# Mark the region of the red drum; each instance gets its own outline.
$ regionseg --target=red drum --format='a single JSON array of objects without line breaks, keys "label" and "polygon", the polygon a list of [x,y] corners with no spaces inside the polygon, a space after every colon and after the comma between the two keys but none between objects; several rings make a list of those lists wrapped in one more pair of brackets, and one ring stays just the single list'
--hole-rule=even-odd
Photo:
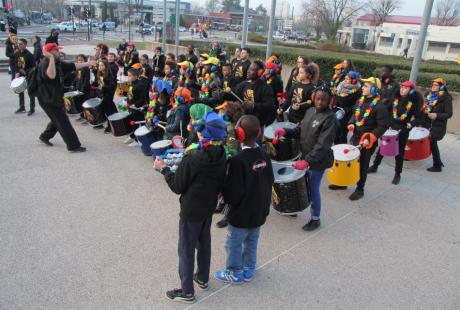
[{"label": "red drum", "polygon": [[428,158],[431,154],[431,148],[429,136],[430,134],[428,129],[421,127],[415,127],[410,131],[408,141],[405,148],[405,154],[404,158],[408,160],[422,160]]},{"label": "red drum", "polygon": [[388,129],[381,138],[380,145],[380,154],[383,156],[394,157],[399,155],[399,135],[398,131],[390,129]]}]

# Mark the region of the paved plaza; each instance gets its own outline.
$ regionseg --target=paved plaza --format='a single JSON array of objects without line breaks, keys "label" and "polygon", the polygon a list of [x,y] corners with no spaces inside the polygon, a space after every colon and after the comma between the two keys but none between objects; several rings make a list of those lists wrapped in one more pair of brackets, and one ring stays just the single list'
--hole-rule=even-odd
[{"label": "paved plaza", "polygon": [[[377,174],[369,176],[364,199],[353,203],[347,198],[351,191],[335,192],[328,191],[326,179],[322,183],[323,203],[322,228],[308,234],[301,229],[308,219],[308,210],[297,218],[283,217],[272,211],[262,231],[259,245],[258,268],[254,282],[238,286],[223,285],[212,278],[208,292],[197,291],[197,303],[190,305],[169,302],[165,297],[165,291],[179,286],[177,249],[179,197],[169,190],[162,176],[153,170],[151,158],[143,156],[139,148],[126,147],[122,138],[117,138],[71,120],[87,153],[69,154],[59,135],[53,141],[55,147],[46,147],[38,143],[38,136],[49,121],[40,107],[34,116],[14,115],[19,99],[9,88],[9,77],[3,72],[0,78],[2,98],[0,113],[0,309],[266,309],[403,309],[460,309],[460,141],[457,136],[447,135],[440,145],[445,168],[442,173],[429,173],[425,169],[431,165],[431,160],[406,162],[400,186],[391,185],[395,160],[386,157]],[[212,271],[224,267],[225,255],[223,243],[227,231],[212,226]],[[217,222],[222,215],[215,215],[213,221]]]}]

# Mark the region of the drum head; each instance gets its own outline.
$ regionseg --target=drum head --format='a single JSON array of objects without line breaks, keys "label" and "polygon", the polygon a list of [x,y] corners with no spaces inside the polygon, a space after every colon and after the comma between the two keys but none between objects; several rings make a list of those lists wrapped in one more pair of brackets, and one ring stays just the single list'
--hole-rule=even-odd
[{"label": "drum head", "polygon": [[333,151],[334,155],[334,158],[336,161],[347,162],[355,160],[360,157],[360,150],[356,147],[352,145],[344,144],[338,144],[331,147]]},{"label": "drum head", "polygon": [[123,75],[122,76],[118,76],[117,81],[119,84],[124,83],[128,83],[128,77]]},{"label": "drum head", "polygon": [[424,139],[428,137],[430,133],[428,129],[421,127],[415,127],[410,131],[409,136],[409,140],[420,140]]},{"label": "drum head", "polygon": [[125,118],[129,117],[130,113],[126,111],[122,111],[124,112],[118,112],[111,115],[106,118],[110,121],[114,121],[121,120]]},{"label": "drum head", "polygon": [[138,128],[137,128],[134,133],[135,135],[136,136],[140,137],[150,133],[151,132],[146,126],[142,126]]},{"label": "drum head", "polygon": [[297,124],[289,122],[276,122],[278,123],[274,123],[266,127],[264,131],[264,136],[266,139],[273,140],[274,138],[274,131],[277,129],[285,128],[289,129],[293,129],[297,127]]},{"label": "drum head", "polygon": [[384,134],[384,136],[393,137],[391,136],[396,136],[398,135],[398,131],[392,129],[388,129]]},{"label": "drum head", "polygon": [[288,183],[293,182],[305,176],[306,170],[299,170],[295,169],[292,167],[293,161],[285,161],[283,162],[272,162],[272,167],[275,179],[275,183]]},{"label": "drum head", "polygon": [[172,143],[171,140],[159,140],[161,141],[157,141],[151,144],[150,147],[152,149],[157,149],[166,148],[170,146],[171,146]]},{"label": "drum head", "polygon": [[13,79],[11,83],[11,88],[15,88],[21,86],[25,81],[26,80],[25,77],[19,77],[14,79]]},{"label": "drum head", "polygon": [[92,98],[85,101],[82,106],[85,108],[94,108],[100,105],[102,101],[100,98]]}]

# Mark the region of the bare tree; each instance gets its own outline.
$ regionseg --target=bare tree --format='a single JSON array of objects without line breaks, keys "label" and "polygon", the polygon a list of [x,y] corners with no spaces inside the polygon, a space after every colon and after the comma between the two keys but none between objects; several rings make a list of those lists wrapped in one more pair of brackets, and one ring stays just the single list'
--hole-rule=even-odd
[{"label": "bare tree", "polygon": [[401,7],[401,1],[399,0],[374,0],[369,3],[368,6],[372,15],[374,16],[376,22],[376,26],[378,26],[382,24],[388,16],[390,16],[393,12]]},{"label": "bare tree", "polygon": [[435,9],[436,13],[436,20],[435,24],[441,26],[451,26],[455,25],[456,20],[460,14],[460,1],[444,0],[438,0]]},{"label": "bare tree", "polygon": [[309,0],[304,7],[307,9],[307,14],[314,22],[317,33],[319,29],[326,33],[328,40],[335,40],[339,29],[348,21],[349,21],[359,13],[364,7],[362,0]]},{"label": "bare tree", "polygon": [[[220,9],[220,1],[214,0],[208,0],[205,5],[206,9],[207,12],[210,13],[218,12]],[[203,12],[202,10],[201,15]]]}]

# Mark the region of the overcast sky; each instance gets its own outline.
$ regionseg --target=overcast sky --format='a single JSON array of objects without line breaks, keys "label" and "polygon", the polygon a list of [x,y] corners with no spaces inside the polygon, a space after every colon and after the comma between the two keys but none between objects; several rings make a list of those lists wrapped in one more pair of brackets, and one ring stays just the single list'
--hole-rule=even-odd
[{"label": "overcast sky", "polygon": [[[422,16],[425,3],[425,0],[401,0],[402,6],[398,11],[393,13],[398,15],[417,16]],[[268,10],[270,5],[271,1],[267,0],[249,0],[249,4],[251,8],[254,8],[260,4],[263,4]],[[292,4],[295,6],[294,13],[295,14],[301,10],[302,4],[306,0],[288,0],[290,4]],[[203,3],[203,1],[195,0],[190,0],[190,2],[195,3]],[[241,4],[244,5],[244,0],[241,0]],[[277,0],[277,3],[279,3],[284,0]]]}]

